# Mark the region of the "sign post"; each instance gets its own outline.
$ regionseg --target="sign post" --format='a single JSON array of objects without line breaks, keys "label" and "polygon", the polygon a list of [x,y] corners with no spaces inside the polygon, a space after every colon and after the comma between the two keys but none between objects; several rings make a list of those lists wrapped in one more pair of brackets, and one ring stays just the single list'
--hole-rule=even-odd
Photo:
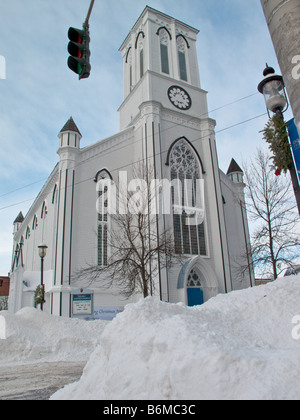
[{"label": "sign post", "polygon": [[71,300],[72,318],[90,319],[93,315],[94,309],[94,291],[92,290],[81,288],[82,289],[73,290],[71,293]]}]

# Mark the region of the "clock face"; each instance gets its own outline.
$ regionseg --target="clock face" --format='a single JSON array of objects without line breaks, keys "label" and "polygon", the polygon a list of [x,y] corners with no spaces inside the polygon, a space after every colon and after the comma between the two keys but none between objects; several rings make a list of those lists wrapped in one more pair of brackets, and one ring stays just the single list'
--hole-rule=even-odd
[{"label": "clock face", "polygon": [[173,105],[179,109],[183,110],[187,110],[191,108],[192,104],[192,101],[188,93],[182,88],[178,86],[171,86],[168,90],[168,95],[169,99]]}]

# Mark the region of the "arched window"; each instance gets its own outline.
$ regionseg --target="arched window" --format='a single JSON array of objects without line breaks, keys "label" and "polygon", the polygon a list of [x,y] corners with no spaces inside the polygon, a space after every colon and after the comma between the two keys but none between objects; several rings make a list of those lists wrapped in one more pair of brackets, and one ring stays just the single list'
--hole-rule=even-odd
[{"label": "arched window", "polygon": [[41,213],[41,219],[47,218],[46,217],[47,213],[47,209],[46,202],[44,201],[42,206]]},{"label": "arched window", "polygon": [[56,183],[53,189],[52,198],[52,204],[55,204],[57,202],[58,190],[57,184]]},{"label": "arched window", "polygon": [[204,221],[205,212],[204,193],[204,186],[202,178],[203,170],[202,163],[193,148],[185,138],[182,138],[177,141],[173,145],[169,154],[169,164],[171,173],[172,189],[173,221],[174,230],[175,248],[176,253],[191,255],[206,255],[206,247]]},{"label": "arched window", "polygon": [[177,49],[178,55],[179,71],[180,79],[184,81],[188,81],[188,76],[186,58],[186,51],[188,47],[189,49],[189,45],[186,39],[183,35],[178,35],[177,38]]},{"label": "arched window", "polygon": [[193,269],[192,269],[188,277],[187,282],[187,286],[188,288],[197,287],[202,287],[202,286],[199,274],[198,274],[197,270]]},{"label": "arched window", "polygon": [[25,237],[26,240],[30,238],[30,227],[28,226],[27,225]]},{"label": "arched window", "polygon": [[163,27],[158,30],[158,32],[160,39],[160,44],[161,64],[161,71],[166,74],[170,74],[169,63],[169,42],[171,38],[171,36],[167,28]]},{"label": "arched window", "polygon": [[144,51],[143,46],[141,46],[139,52],[140,71],[140,78],[142,78],[144,74]]},{"label": "arched window", "polygon": [[128,50],[126,58],[126,63],[129,67],[129,85],[130,91],[132,90],[133,86],[133,67],[132,52],[132,48],[131,46]]},{"label": "arched window", "polygon": [[140,78],[142,78],[144,74],[144,40],[145,36],[144,32],[140,31],[136,39],[135,49],[137,49],[138,53],[138,58],[140,74]]},{"label": "arched window", "polygon": [[97,209],[98,213],[97,220],[97,262],[98,266],[106,266],[108,263],[108,234],[109,228],[108,205],[108,186],[97,181],[104,180],[112,180],[110,173],[106,170],[102,170],[97,173],[95,180],[97,183]]},{"label": "arched window", "polygon": [[34,215],[32,226],[32,230],[35,230],[38,226],[38,222],[37,217],[38,216]]},{"label": "arched window", "polygon": [[41,219],[43,222],[43,226],[42,237],[43,243],[45,240],[46,225],[47,221],[47,206],[45,201],[44,201],[42,206],[41,213]]}]

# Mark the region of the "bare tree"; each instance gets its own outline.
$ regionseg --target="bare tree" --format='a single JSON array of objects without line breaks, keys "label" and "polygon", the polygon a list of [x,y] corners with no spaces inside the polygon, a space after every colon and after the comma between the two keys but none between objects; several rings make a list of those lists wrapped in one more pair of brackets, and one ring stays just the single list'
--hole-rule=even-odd
[{"label": "bare tree", "polygon": [[[130,191],[124,189],[119,185],[116,189],[119,202],[119,210],[110,215],[110,228],[108,236],[108,242],[110,254],[105,265],[90,266],[79,273],[80,277],[85,276],[90,283],[97,282],[101,286],[107,288],[116,288],[127,298],[136,293],[141,293],[145,298],[155,292],[156,283],[155,279],[159,279],[162,268],[169,267],[181,260],[179,255],[175,253],[174,239],[172,230],[159,229],[159,216],[157,210],[159,192],[154,181],[154,170],[145,164],[141,164],[133,168],[133,180],[136,181]],[[104,187],[102,200],[105,208],[110,207],[107,203],[110,199],[108,192]]]},{"label": "bare tree", "polygon": [[244,169],[246,186],[247,208],[248,213],[254,224],[255,228],[251,240],[252,244],[251,257],[253,266],[265,277],[275,280],[283,271],[292,266],[295,261],[300,255],[299,228],[299,217],[296,210],[295,200],[292,190],[291,183],[285,175],[277,176],[274,173],[274,168],[270,164],[270,154],[259,149],[253,161]]}]

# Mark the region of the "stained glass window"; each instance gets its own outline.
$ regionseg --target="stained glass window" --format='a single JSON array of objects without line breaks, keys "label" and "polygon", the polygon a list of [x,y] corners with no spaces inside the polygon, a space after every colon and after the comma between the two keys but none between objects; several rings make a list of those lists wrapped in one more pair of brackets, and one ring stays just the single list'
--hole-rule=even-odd
[{"label": "stained glass window", "polygon": [[[109,221],[107,209],[108,205],[108,200],[107,196],[108,186],[102,186],[98,192],[98,207],[97,205],[98,213],[98,248],[97,246],[98,252],[98,266],[106,266],[108,262],[108,227]],[[109,175],[107,171],[103,171],[97,174],[97,181],[104,179],[110,179]]]},{"label": "stained glass window", "polygon": [[198,255],[207,255],[204,223],[204,192],[199,189],[204,187],[199,181],[201,178],[201,171],[199,159],[194,150],[184,138],[176,142],[171,151],[169,161],[171,173],[172,189],[173,221],[175,246],[175,250],[177,254]]}]

